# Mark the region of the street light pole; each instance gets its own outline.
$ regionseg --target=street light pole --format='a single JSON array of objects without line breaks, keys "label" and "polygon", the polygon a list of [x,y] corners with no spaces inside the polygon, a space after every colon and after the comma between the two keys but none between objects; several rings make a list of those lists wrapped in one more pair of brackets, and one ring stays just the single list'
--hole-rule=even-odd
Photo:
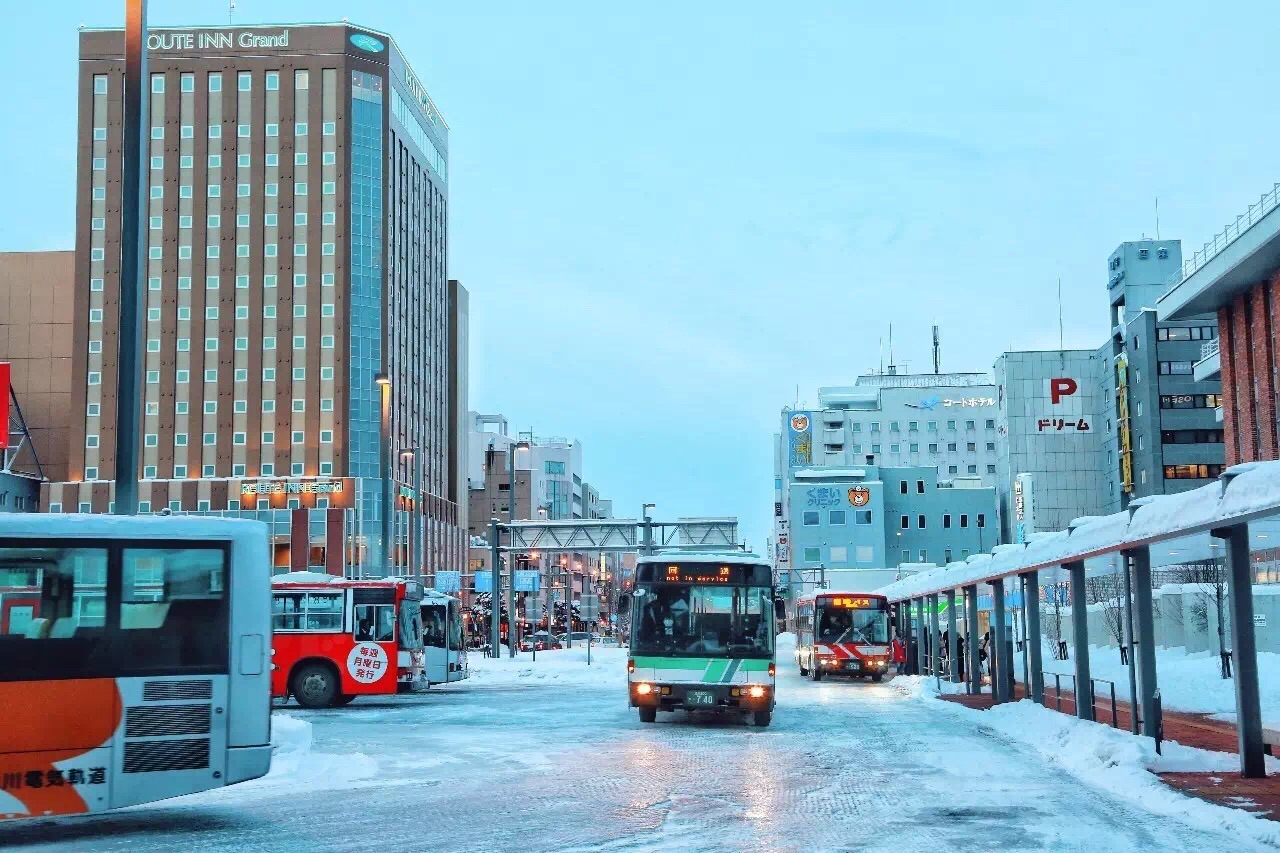
[{"label": "street light pole", "polygon": [[491,645],[490,658],[500,658],[501,635],[500,630],[500,617],[501,595],[500,589],[501,573],[500,564],[499,521],[494,517],[490,522],[491,574]]},{"label": "street light pole", "polygon": [[138,502],[138,436],[141,431],[141,349],[144,332],[141,300],[142,266],[148,232],[140,227],[147,199],[148,172],[142,169],[143,149],[150,136],[147,82],[147,49],[146,0],[126,0],[123,141],[121,182],[122,194],[120,269],[118,303],[119,319],[115,439],[115,481],[114,512],[121,515],[136,515]]},{"label": "street light pole", "polygon": [[[517,643],[515,625],[514,573],[515,569],[515,530],[511,527],[510,532],[512,549],[508,556],[509,579],[506,598],[509,617],[508,639],[509,657],[514,658],[516,654]],[[526,441],[520,441],[511,445],[509,452],[509,506],[508,519],[510,523],[516,521],[516,476],[515,453],[518,448],[529,449],[530,443]]]},{"label": "street light pole", "polygon": [[381,537],[382,541],[380,558],[382,577],[391,575],[393,536],[393,497],[391,463],[391,379],[385,372],[379,372],[375,377],[375,383],[380,391],[380,431],[379,454],[379,475],[381,487]]}]

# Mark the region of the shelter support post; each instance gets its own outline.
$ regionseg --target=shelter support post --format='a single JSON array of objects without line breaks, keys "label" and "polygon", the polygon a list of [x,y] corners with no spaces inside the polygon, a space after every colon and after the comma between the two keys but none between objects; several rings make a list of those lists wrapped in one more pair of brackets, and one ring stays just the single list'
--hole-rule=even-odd
[{"label": "shelter support post", "polygon": [[956,589],[947,589],[946,594],[949,673],[949,680],[953,683],[960,683],[959,639],[957,628],[956,605]]},{"label": "shelter support post", "polygon": [[1063,565],[1070,578],[1071,607],[1073,650],[1075,657],[1075,697],[1077,716],[1081,719],[1093,721],[1092,687],[1090,667],[1087,618],[1087,601],[1085,589],[1085,565],[1083,561],[1073,561]]},{"label": "shelter support post", "polygon": [[1039,598],[1038,572],[1033,571],[1022,574],[1024,597],[1024,610],[1026,621],[1026,646],[1029,658],[1028,673],[1028,684],[1031,700],[1044,706],[1044,690]]},{"label": "shelter support post", "polygon": [[992,680],[994,702],[999,703],[1006,702],[1012,699],[1008,691],[1008,670],[1009,662],[1005,658],[1006,611],[1003,578],[997,578],[990,582],[992,593],[992,621],[990,631],[989,657]]},{"label": "shelter support post", "polygon": [[976,584],[962,588],[966,602],[966,626],[967,630],[966,647],[968,659],[969,693],[974,694],[980,694],[982,689],[982,678],[980,666],[980,639],[978,623],[977,590]]},{"label": "shelter support post", "polygon": [[1261,778],[1266,777],[1260,701],[1251,568],[1247,524],[1239,524],[1211,531],[1211,536],[1224,540],[1232,639],[1232,659],[1236,692],[1238,742],[1242,776],[1246,778]]}]

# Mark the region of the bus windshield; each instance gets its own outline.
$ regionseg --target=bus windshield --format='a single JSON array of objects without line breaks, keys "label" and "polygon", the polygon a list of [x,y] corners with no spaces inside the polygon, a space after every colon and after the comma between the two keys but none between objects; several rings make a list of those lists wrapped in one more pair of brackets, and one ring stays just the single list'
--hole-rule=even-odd
[{"label": "bus windshield", "polygon": [[837,643],[849,642],[854,643],[885,644],[889,643],[887,612],[881,609],[823,607],[819,612],[816,642]]},{"label": "bus windshield", "polygon": [[446,623],[445,604],[424,603],[421,609],[425,644],[429,647],[444,648],[447,623],[449,650],[458,651],[463,648],[462,631],[462,620],[459,604],[455,599],[448,602],[448,618]]},{"label": "bus windshield", "polygon": [[770,619],[773,608],[770,587],[693,585],[660,585],[648,589],[638,603],[633,651],[637,653],[739,657],[770,656],[773,650],[773,632]]}]

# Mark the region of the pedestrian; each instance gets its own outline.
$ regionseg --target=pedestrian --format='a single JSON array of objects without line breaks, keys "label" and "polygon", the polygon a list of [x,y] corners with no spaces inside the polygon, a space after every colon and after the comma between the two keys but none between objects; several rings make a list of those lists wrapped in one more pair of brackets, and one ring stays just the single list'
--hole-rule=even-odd
[{"label": "pedestrian", "polygon": [[900,675],[904,674],[906,661],[905,647],[899,637],[896,634],[891,644],[891,660],[896,666],[896,673]]},{"label": "pedestrian", "polygon": [[966,667],[966,658],[964,652],[965,637],[960,633],[957,637],[957,653],[959,668],[959,674],[962,681],[965,679]]},{"label": "pedestrian", "polygon": [[987,664],[989,656],[990,642],[991,640],[990,631],[987,631],[983,637],[980,648],[980,661],[981,671],[985,673],[989,673],[989,668]]}]

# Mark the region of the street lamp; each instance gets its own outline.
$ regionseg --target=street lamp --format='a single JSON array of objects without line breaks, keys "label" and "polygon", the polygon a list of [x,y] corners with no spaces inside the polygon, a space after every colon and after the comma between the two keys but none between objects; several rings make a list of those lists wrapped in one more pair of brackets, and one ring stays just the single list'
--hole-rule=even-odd
[{"label": "street lamp", "polygon": [[[508,557],[508,569],[507,606],[509,617],[508,635],[509,657],[514,658],[516,653],[517,639],[514,599],[515,550],[516,536],[514,528],[509,531],[512,550]],[[513,524],[516,519],[516,476],[515,454],[517,449],[529,449],[531,445],[529,441],[521,440],[513,444],[509,451],[509,507],[508,520]]]},{"label": "street lamp", "polygon": [[409,533],[409,558],[408,565],[412,567],[413,574],[417,579],[421,580],[425,567],[422,550],[423,539],[421,530],[422,510],[420,505],[422,494],[422,458],[416,446],[400,450],[400,456],[402,460],[408,459],[414,462],[414,488],[413,503],[409,513],[411,527]]},{"label": "street lamp", "polygon": [[380,479],[382,500],[381,519],[381,535],[382,541],[380,559],[384,576],[390,574],[392,539],[392,510],[393,496],[391,476],[391,380],[387,372],[378,372],[373,379],[380,391],[380,438],[378,475]]}]

